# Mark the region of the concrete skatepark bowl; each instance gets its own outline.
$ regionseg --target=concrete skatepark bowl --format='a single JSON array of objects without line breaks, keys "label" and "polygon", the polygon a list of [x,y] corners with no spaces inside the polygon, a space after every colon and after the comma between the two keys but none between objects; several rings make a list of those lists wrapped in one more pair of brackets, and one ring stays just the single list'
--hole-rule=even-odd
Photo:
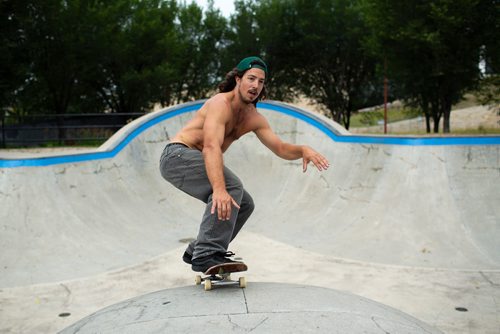
[{"label": "concrete skatepark bowl", "polygon": [[[261,322],[261,332],[281,331],[291,318],[310,319],[326,332],[394,332],[497,333],[500,326],[500,182],[500,137],[411,138],[354,136],[324,117],[278,102],[265,102],[257,105],[283,140],[312,146],[330,159],[331,168],[323,174],[311,168],[304,175],[300,161],[284,161],[271,154],[252,133],[235,142],[225,155],[225,162],[240,178],[255,200],[256,210],[230,248],[249,265],[247,290],[223,289],[205,292],[193,283],[194,273],[180,259],[187,242],[196,235],[204,205],[173,188],[161,178],[158,169],[159,156],[167,142],[204,102],[198,101],[151,113],[127,125],[98,149],[82,152],[25,157],[0,155],[0,220],[1,224],[0,329],[2,333],[70,331],[83,322],[111,333],[113,327],[132,332],[140,329],[118,322],[137,311],[136,304],[148,320],[128,324],[149,332],[172,326],[180,332],[206,325],[204,320],[229,330],[254,331]],[[161,308],[166,305],[177,305],[174,314]],[[277,303],[262,302],[275,295]],[[205,308],[218,299],[218,307]]]}]

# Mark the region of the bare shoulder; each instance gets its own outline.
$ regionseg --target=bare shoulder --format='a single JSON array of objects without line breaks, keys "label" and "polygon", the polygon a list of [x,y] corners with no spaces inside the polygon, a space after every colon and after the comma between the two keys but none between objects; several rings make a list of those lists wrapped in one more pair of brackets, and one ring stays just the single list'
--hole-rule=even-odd
[{"label": "bare shoulder", "polygon": [[209,99],[203,104],[202,108],[205,113],[214,111],[220,113],[227,113],[231,111],[230,101],[228,97],[225,93],[218,93]]},{"label": "bare shoulder", "polygon": [[252,125],[252,131],[257,131],[261,129],[268,128],[270,127],[268,121],[265,116],[258,112],[256,108],[255,109],[252,113],[251,121]]}]

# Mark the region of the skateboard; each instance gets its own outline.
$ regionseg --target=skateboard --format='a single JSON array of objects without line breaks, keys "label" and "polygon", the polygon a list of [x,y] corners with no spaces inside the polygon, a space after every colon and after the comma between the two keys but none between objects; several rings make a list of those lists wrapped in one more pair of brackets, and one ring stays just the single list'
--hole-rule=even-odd
[{"label": "skateboard", "polygon": [[231,280],[231,273],[247,271],[247,265],[242,262],[236,262],[234,263],[228,263],[216,265],[211,267],[204,272],[205,278],[198,274],[195,278],[196,285],[200,285],[203,281],[205,291],[212,290],[213,287],[218,286],[226,286],[230,285],[233,286],[237,285],[241,288],[246,288],[246,281],[245,277],[239,277],[238,281]]}]

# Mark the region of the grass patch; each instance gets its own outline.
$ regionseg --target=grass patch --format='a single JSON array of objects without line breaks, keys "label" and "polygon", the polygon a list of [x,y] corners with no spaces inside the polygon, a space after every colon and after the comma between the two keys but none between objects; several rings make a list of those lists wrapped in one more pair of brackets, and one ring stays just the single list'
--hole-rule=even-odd
[{"label": "grass patch", "polygon": [[[354,128],[359,127],[365,127],[379,125],[383,124],[384,118],[384,109],[377,109],[373,111],[363,112],[358,112],[352,115],[350,119],[350,126]],[[388,123],[411,119],[415,118],[423,114],[417,109],[409,108],[391,108],[393,109],[388,109],[387,113]]]},{"label": "grass patch", "polygon": [[457,129],[455,130],[451,129],[451,134],[460,135],[499,135],[500,133],[500,128],[485,128],[481,126],[476,129]]},{"label": "grass patch", "polygon": [[[497,124],[492,124],[476,126],[472,126],[468,128],[456,127],[458,128],[451,127],[451,132],[443,135],[442,128],[443,117],[440,121],[440,128],[438,133],[432,132],[428,134],[425,130],[425,119],[423,113],[416,109],[405,107],[393,107],[388,110],[388,134],[393,135],[442,136],[470,136],[493,135],[500,135],[500,126],[494,126]],[[384,114],[383,108],[378,108],[372,111],[358,112],[351,116],[350,129],[353,133],[368,134],[383,134]],[[477,105],[473,96],[468,96],[459,104],[455,105],[452,111]],[[406,123],[391,126],[392,123],[405,120],[411,121],[406,126]],[[433,122],[431,118],[431,128],[433,128]]]},{"label": "grass patch", "polygon": [[[486,128],[480,127],[476,129],[451,129],[451,132],[447,134],[443,134],[442,129],[440,129],[439,133],[433,133],[435,132],[428,133],[424,130],[415,129],[414,131],[397,131],[391,130],[387,133],[390,135],[415,136],[470,136],[493,135],[500,135],[500,128]],[[383,129],[379,128],[375,128],[367,132],[361,132],[364,134],[383,134]]]},{"label": "grass patch", "polygon": [[474,95],[469,93],[464,95],[461,101],[456,104],[452,106],[452,110],[457,109],[462,109],[476,106],[480,104],[478,101],[477,97]]}]

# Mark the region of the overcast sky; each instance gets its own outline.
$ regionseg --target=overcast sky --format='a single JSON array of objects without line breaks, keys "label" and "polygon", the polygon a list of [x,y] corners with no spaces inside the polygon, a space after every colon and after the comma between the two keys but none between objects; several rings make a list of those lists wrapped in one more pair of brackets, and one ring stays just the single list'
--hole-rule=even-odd
[{"label": "overcast sky", "polygon": [[[221,10],[221,12],[225,17],[229,17],[230,15],[234,10],[234,5],[233,0],[215,0],[214,3],[215,7]],[[205,9],[207,8],[208,4],[208,0],[194,0],[197,4]],[[186,0],[187,5],[188,4],[192,2],[192,0]]]}]

